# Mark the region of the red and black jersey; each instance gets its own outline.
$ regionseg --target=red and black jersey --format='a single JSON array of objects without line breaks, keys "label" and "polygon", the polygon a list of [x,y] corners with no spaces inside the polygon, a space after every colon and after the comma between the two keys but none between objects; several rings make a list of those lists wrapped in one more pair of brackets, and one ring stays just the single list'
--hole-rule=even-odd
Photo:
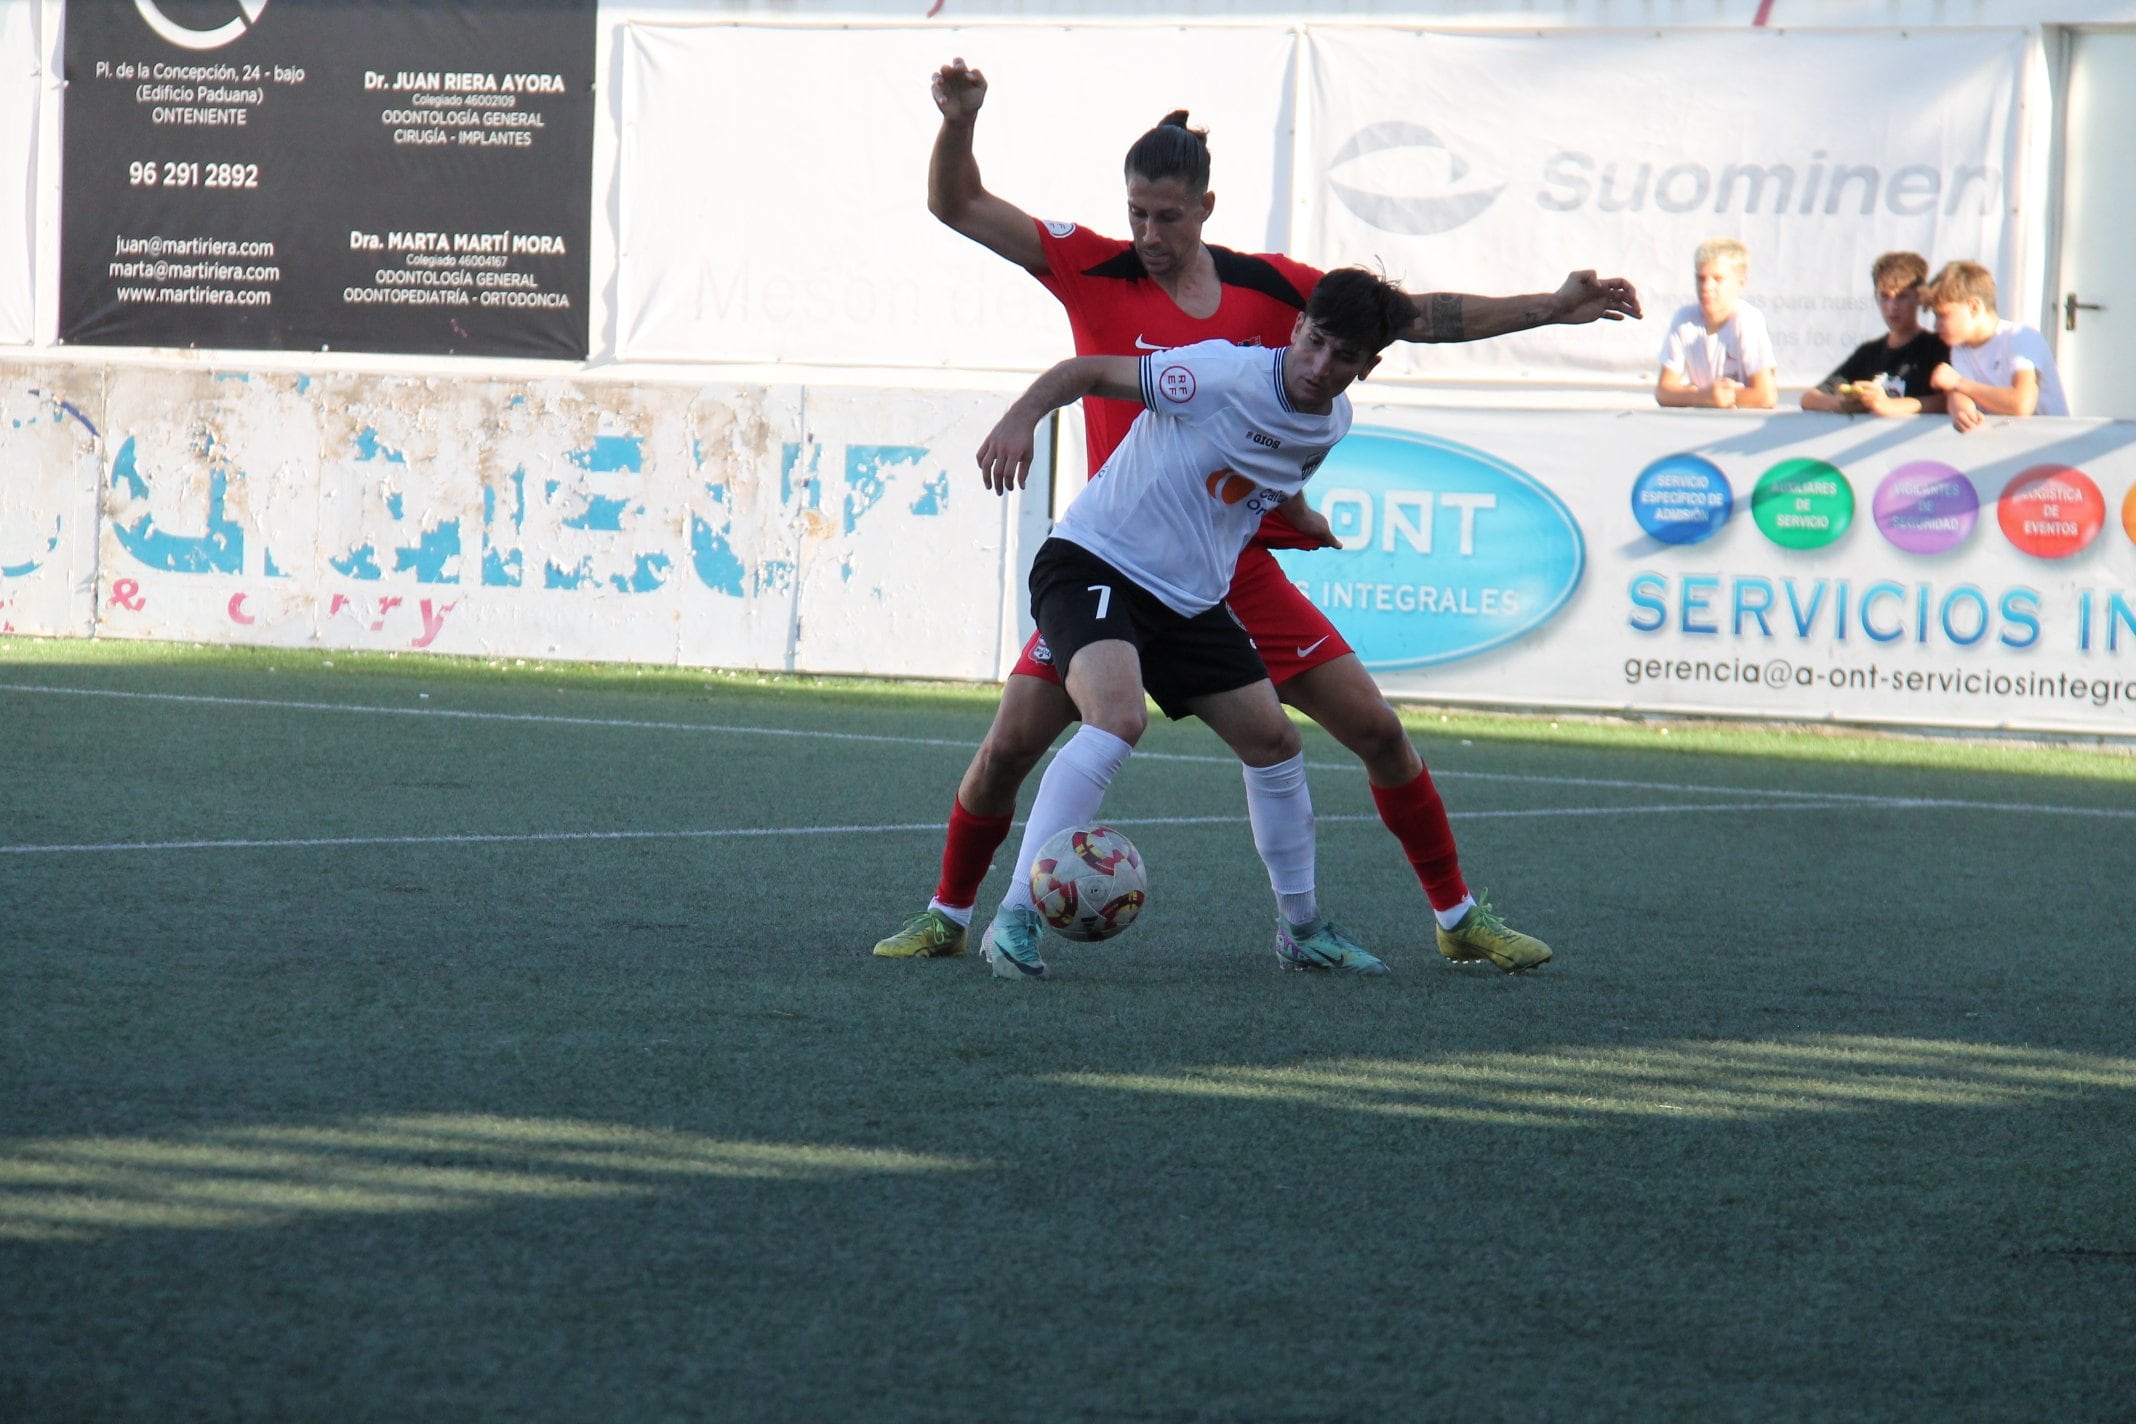
[{"label": "red and black jersey", "polygon": [[[1222,288],[1219,308],[1207,319],[1188,316],[1147,273],[1131,242],[1094,234],[1072,224],[1037,221],[1038,236],[1050,270],[1037,278],[1066,307],[1077,355],[1131,356],[1212,339],[1275,347],[1289,344],[1295,321],[1322,272],[1278,254],[1248,255],[1209,245]],[[1131,402],[1088,398],[1084,403],[1090,471],[1093,475],[1124,437],[1142,407]]]}]

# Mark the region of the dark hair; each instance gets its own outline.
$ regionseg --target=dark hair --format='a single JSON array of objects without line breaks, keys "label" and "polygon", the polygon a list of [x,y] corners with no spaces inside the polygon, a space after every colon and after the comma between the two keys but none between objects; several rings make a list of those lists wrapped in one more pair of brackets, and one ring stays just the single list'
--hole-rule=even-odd
[{"label": "dark hair", "polygon": [[1207,192],[1210,169],[1206,130],[1187,128],[1188,110],[1177,110],[1167,115],[1159,124],[1140,137],[1128,150],[1125,163],[1125,174],[1129,181],[1139,176],[1147,181],[1178,179],[1193,195]]},{"label": "dark hair", "polygon": [[1911,251],[1895,251],[1881,254],[1871,268],[1872,283],[1880,293],[1888,285],[1896,289],[1921,287],[1927,280],[1929,271],[1925,258]]},{"label": "dark hair", "polygon": [[1413,321],[1416,309],[1408,296],[1373,272],[1356,266],[1327,272],[1314,287],[1305,309],[1305,316],[1328,335],[1347,346],[1377,354],[1394,341]]}]

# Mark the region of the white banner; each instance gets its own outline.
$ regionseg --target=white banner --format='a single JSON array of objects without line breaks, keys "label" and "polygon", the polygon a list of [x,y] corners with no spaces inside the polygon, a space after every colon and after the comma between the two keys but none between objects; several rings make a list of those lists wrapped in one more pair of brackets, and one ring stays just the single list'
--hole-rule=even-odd
[{"label": "white banner", "polygon": [[1122,166],[1127,147],[1174,108],[1210,132],[1218,206],[1207,239],[1246,251],[1277,249],[1285,240],[1293,39],[1285,29],[1032,28],[936,29],[630,25],[624,38],[619,351],[623,358],[1040,368],[1073,353],[1061,307],[1035,280],[936,221],[927,210],[927,167],[939,120],[928,85],[939,66],[961,55],[990,81],[974,147],[987,188],[1038,218],[1077,222],[1107,235],[1127,236]]},{"label": "white banner", "polygon": [[35,243],[34,208],[38,152],[37,119],[44,73],[37,47],[35,3],[0,3],[0,343],[26,345],[35,340],[33,310]]},{"label": "white banner", "polygon": [[1348,547],[1279,556],[1292,577],[1335,622],[1391,695],[1457,702],[2136,735],[2136,423],[2007,419],[1962,437],[1942,418],[1884,421],[1804,414],[1455,412],[1360,406],[1353,434],[1332,454],[1307,491]]},{"label": "white banner", "polygon": [[1510,37],[1384,29],[1308,30],[1297,253],[1330,265],[1378,258],[1405,287],[1504,294],[1553,286],[1567,269],[1590,266],[1635,280],[1649,319],[1583,330],[1554,329],[1462,347],[1396,348],[1388,362],[1392,375],[1653,381],[1667,317],[1694,298],[1693,249],[1708,236],[1735,236],[1752,252],[1747,299],[1770,319],[1782,384],[1814,385],[1856,345],[1883,330],[1870,295],[1869,265],[1884,250],[1914,249],[1936,266],[1959,257],[1987,264],[2015,301],[2020,105],[2027,38],[2021,30],[1855,33],[1778,32],[1566,33]]}]

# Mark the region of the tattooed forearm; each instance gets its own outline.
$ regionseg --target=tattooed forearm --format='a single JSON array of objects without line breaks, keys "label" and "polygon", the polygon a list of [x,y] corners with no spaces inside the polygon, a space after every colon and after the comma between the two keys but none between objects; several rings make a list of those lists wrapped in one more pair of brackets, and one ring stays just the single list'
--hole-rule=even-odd
[{"label": "tattooed forearm", "polygon": [[1457,342],[1466,340],[1464,300],[1459,293],[1434,293],[1416,300],[1417,313],[1413,339],[1424,342]]}]

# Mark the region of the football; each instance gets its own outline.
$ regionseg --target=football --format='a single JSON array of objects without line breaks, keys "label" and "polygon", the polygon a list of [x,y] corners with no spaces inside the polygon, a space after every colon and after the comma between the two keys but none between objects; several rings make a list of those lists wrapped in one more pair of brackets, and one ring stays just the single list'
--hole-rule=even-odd
[{"label": "football", "polygon": [[1146,903],[1145,863],[1134,846],[1119,830],[1101,825],[1070,827],[1049,838],[1039,851],[1030,871],[1030,887],[1041,918],[1056,933],[1073,941],[1088,942],[1112,938],[1133,923]]}]

